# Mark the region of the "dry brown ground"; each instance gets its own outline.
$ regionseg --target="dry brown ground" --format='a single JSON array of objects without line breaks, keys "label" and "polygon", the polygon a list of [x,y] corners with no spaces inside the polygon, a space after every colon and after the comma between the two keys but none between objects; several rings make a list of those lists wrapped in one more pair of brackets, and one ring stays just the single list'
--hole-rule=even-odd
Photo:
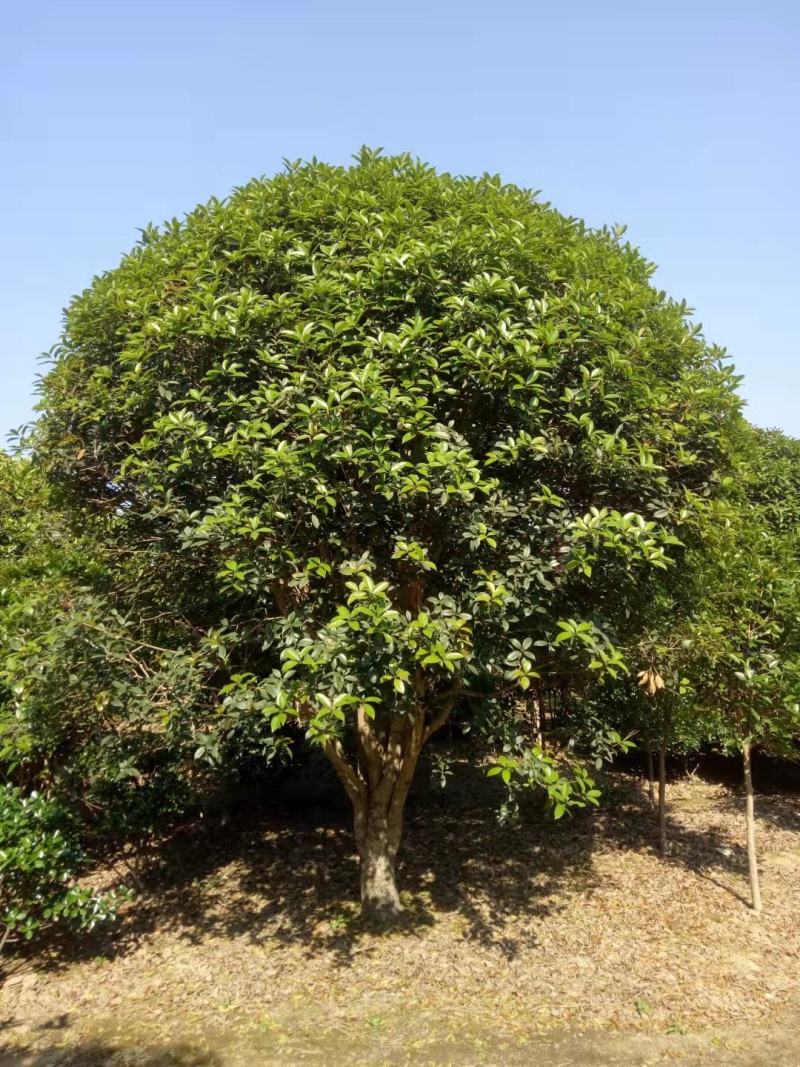
[{"label": "dry brown ground", "polygon": [[738,794],[696,778],[670,788],[672,853],[665,862],[654,852],[655,828],[640,785],[621,776],[610,781],[613,794],[598,813],[554,823],[532,807],[520,829],[501,829],[495,820],[489,783],[465,770],[455,788],[442,794],[424,789],[411,804],[400,876],[409,913],[404,928],[388,933],[362,927],[352,900],[357,874],[342,810],[318,807],[316,819],[277,805],[219,828],[197,828],[178,836],[114,931],[58,947],[18,963],[0,992],[0,1067],[78,1064],[178,1064],[229,1067],[276,1063],[477,1063],[626,1064],[653,1063],[800,1064],[800,812],[800,797],[783,795],[758,797],[765,913],[759,918],[748,910],[742,803]]}]

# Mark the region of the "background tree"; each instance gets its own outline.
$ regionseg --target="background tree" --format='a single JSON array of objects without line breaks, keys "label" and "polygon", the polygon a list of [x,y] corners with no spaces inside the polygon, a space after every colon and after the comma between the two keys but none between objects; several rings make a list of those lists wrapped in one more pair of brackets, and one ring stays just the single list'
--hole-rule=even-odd
[{"label": "background tree", "polygon": [[753,909],[761,911],[755,831],[752,755],[755,748],[795,756],[800,735],[800,624],[797,617],[800,600],[800,491],[800,443],[777,433],[759,431],[747,436],[736,497],[720,509],[717,523],[709,527],[703,552],[693,562],[703,598],[692,624],[699,681],[707,708],[721,717],[719,735],[723,744],[741,751],[746,799],[747,845]]},{"label": "background tree", "polygon": [[57,507],[40,471],[27,461],[0,454],[0,777],[24,795],[34,790],[69,810],[86,837],[112,831],[117,838],[163,831],[171,820],[220,789],[226,775],[243,770],[254,755],[262,764],[280,753],[274,737],[248,734],[240,722],[220,736],[220,715],[213,709],[217,693],[214,676],[225,650],[213,632],[196,633],[179,613],[159,613],[148,593],[148,584],[131,564],[131,554],[112,540],[102,544],[85,510],[72,515]]},{"label": "background tree", "polygon": [[[53,656],[53,647],[43,640],[38,655],[23,655],[22,630],[48,632],[60,598],[81,578],[87,580],[93,569],[93,559],[82,554],[80,540],[68,537],[65,526],[58,523],[50,509],[47,486],[29,463],[0,453],[0,954],[9,943],[31,938],[42,928],[60,922],[86,929],[113,916],[118,894],[101,895],[75,882],[84,862],[80,839],[80,823],[65,796],[52,787],[64,757],[63,743],[70,729],[57,719],[64,708],[43,707],[44,717],[34,722],[28,715],[28,690],[49,670],[59,679],[53,689],[68,690],[64,672],[67,665]],[[18,669],[8,669],[16,658]]]},{"label": "background tree", "polygon": [[385,158],[365,148],[352,168],[299,163],[143,235],[140,245],[73,302],[44,387],[34,452],[53,483],[104,526],[106,540],[132,556],[131,571],[160,618],[183,621],[217,651],[223,722],[255,721],[275,731],[293,722],[327,754],[352,801],[365,911],[389,917],[400,909],[394,873],[404,804],[422,747],[477,680],[490,702],[510,679],[523,690],[557,659],[602,674],[621,668],[614,644],[652,570],[665,568],[699,501],[716,492],[738,406],[733,377],[677,304],[649,284],[653,267],[614,230],[593,231],[494,177],[454,178],[404,156]]}]

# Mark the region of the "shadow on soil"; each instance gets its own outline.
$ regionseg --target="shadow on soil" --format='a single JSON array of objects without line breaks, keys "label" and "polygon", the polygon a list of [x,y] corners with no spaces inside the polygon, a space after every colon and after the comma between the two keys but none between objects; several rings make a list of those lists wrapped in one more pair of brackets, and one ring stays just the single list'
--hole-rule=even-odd
[{"label": "shadow on soil", "polygon": [[[92,1038],[73,1044],[68,1048],[53,1047],[44,1049],[18,1047],[12,1052],[6,1053],[0,1052],[0,1067],[128,1067],[131,1063],[131,1049],[105,1040]],[[175,1043],[168,1045],[144,1046],[138,1045],[135,1050],[135,1067],[221,1067],[223,1062],[218,1054],[189,1043]]]},{"label": "shadow on soil", "polygon": [[[31,1044],[15,1043],[13,1049],[3,1050],[0,1046],[0,1067],[124,1067],[131,1063],[131,1046],[129,1042],[100,1037],[87,1037],[76,1041],[73,1030],[75,1019],[70,1013],[63,1013],[36,1027]],[[148,1046],[136,1042],[136,1067],[219,1067],[222,1063],[218,1055],[199,1044],[188,1042],[171,1042]],[[15,1025],[13,1019],[0,1020],[0,1032],[13,1033]],[[68,1035],[68,1045],[60,1043],[59,1034]],[[43,1047],[44,1039],[53,1041],[49,1047]]]},{"label": "shadow on soil", "polygon": [[[380,933],[357,918],[358,871],[349,828],[349,811],[340,798],[336,781],[325,779],[301,795],[285,789],[257,809],[235,811],[227,824],[200,820],[173,837],[140,872],[141,890],[114,927],[78,938],[53,939],[37,959],[37,967],[57,969],[76,959],[124,955],[158,928],[174,930],[191,942],[210,936],[245,937],[254,942],[301,942],[310,956],[324,950],[346,967],[363,932]],[[496,779],[487,780],[482,770],[463,762],[445,792],[428,785],[424,766],[409,802],[398,877],[407,906],[403,927],[410,937],[438,913],[457,911],[463,920],[464,935],[513,958],[521,946],[506,934],[510,917],[538,917],[562,906],[567,894],[584,893],[599,885],[592,870],[595,850],[656,848],[657,828],[643,790],[629,776],[615,775],[609,779],[602,809],[555,822],[535,804],[528,805],[519,828],[499,826],[496,814],[502,795]],[[699,833],[671,824],[669,863],[680,865],[738,895],[718,880],[719,874],[746,871],[745,851],[713,832]],[[789,803],[775,798],[761,807],[764,818],[798,820]],[[730,804],[741,802],[731,793]]]}]

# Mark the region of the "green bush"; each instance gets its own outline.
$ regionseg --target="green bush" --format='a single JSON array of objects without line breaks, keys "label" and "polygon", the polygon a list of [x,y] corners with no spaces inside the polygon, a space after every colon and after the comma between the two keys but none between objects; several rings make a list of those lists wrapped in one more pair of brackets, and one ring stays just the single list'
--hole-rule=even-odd
[{"label": "green bush", "polygon": [[120,894],[104,895],[76,884],[75,877],[83,862],[83,856],[64,812],[57,804],[36,793],[24,796],[18,788],[0,785],[0,949],[9,941],[20,938],[30,940],[41,928],[57,923],[65,923],[81,929],[90,929],[100,922],[113,917]]}]

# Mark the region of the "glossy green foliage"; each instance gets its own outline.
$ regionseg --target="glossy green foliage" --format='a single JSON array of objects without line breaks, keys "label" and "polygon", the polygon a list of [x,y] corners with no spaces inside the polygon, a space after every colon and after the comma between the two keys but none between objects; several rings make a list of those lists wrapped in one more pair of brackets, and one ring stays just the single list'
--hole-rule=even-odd
[{"label": "glossy green foliage", "polygon": [[[201,641],[178,620],[158,618],[148,600],[131,597],[131,587],[141,588],[127,555],[101,544],[87,514],[70,515],[56,506],[40,471],[27,461],[0,455],[0,770],[3,780],[28,792],[35,790],[72,810],[85,832],[136,833],[162,827],[212,786],[210,762],[219,763],[226,750],[205,753],[209,679],[219,663],[219,652],[210,639]],[[240,758],[247,745],[241,730],[227,739]],[[196,759],[201,749],[208,758]]]},{"label": "glossy green foliage", "polygon": [[699,609],[690,626],[698,652],[705,704],[721,714],[721,741],[740,747],[743,739],[789,754],[796,754],[800,728],[800,528],[797,521],[800,514],[800,443],[775,431],[749,430],[743,435],[739,475],[731,490],[727,509],[720,510],[719,521],[709,528],[704,555],[695,564],[702,593]]},{"label": "glossy green foliage", "polygon": [[[113,916],[118,894],[99,895],[75,881],[86,863],[84,851],[100,838],[118,840],[164,830],[175,817],[220,787],[220,771],[198,756],[204,744],[208,680],[220,658],[216,649],[153,617],[149,605],[130,597],[131,573],[97,541],[88,515],[69,515],[56,506],[40,471],[27,461],[0,454],[0,944],[14,944],[57,922],[86,929]],[[241,730],[229,737],[217,763],[236,745],[235,765],[247,749]]]},{"label": "glossy green foliage", "polygon": [[749,455],[745,480],[747,497],[752,506],[759,509],[762,519],[773,533],[791,540],[796,547],[800,547],[800,441],[775,430],[754,430],[749,448]]},{"label": "glossy green foliage", "polygon": [[[610,720],[635,730],[641,742],[654,749],[663,743],[673,751],[697,750],[710,745],[738,748],[746,739],[786,755],[796,755],[800,729],[800,628],[798,621],[800,598],[800,443],[775,431],[762,431],[743,425],[738,433],[736,476],[725,479],[725,498],[711,502],[701,524],[702,535],[685,558],[679,585],[662,589],[653,603],[648,629],[628,652],[629,659],[641,668],[643,685],[635,687],[629,678],[601,703]],[[657,689],[647,684],[655,671],[662,682]]]},{"label": "glossy green foliage", "polygon": [[353,168],[298,163],[159,228],[148,227],[136,249],[74,301],[44,389],[34,448],[49,477],[105,523],[105,534],[137,558],[137,580],[160,614],[180,618],[224,646],[217,675],[223,690],[223,722],[258,717],[274,730],[297,718],[313,741],[343,737],[358,707],[372,717],[401,716],[422,705],[432,724],[466,684],[481,680],[488,700],[555,670],[613,677],[623,668],[615,642],[637,625],[637,603],[695,527],[698,508],[716,493],[738,407],[733,376],[677,304],[650,285],[653,267],[614,230],[593,231],[495,177],[454,178],[404,156],[388,158],[364,149]]},{"label": "glossy green foliage", "polygon": [[556,752],[539,745],[513,745],[494,760],[488,772],[489,777],[498,776],[506,786],[507,796],[499,812],[501,821],[516,821],[519,817],[519,802],[521,791],[534,790],[544,794],[556,820],[569,811],[598,805],[601,793],[590,776],[583,759],[569,756],[566,752]]},{"label": "glossy green foliage", "polygon": [[51,505],[51,496],[45,480],[29,461],[13,457],[0,450],[0,612],[11,604],[24,602],[28,592],[46,585],[64,588],[71,582],[92,581],[96,573],[96,562],[92,553],[85,551],[80,539],[61,515],[57,516]]},{"label": "glossy green foliage", "polygon": [[119,893],[101,895],[75,882],[75,874],[83,862],[83,856],[64,812],[54,803],[35,793],[25,796],[12,787],[0,785],[0,952],[7,941],[22,938],[29,940],[43,927],[60,922],[88,930],[99,922],[112,918],[119,899]]}]

